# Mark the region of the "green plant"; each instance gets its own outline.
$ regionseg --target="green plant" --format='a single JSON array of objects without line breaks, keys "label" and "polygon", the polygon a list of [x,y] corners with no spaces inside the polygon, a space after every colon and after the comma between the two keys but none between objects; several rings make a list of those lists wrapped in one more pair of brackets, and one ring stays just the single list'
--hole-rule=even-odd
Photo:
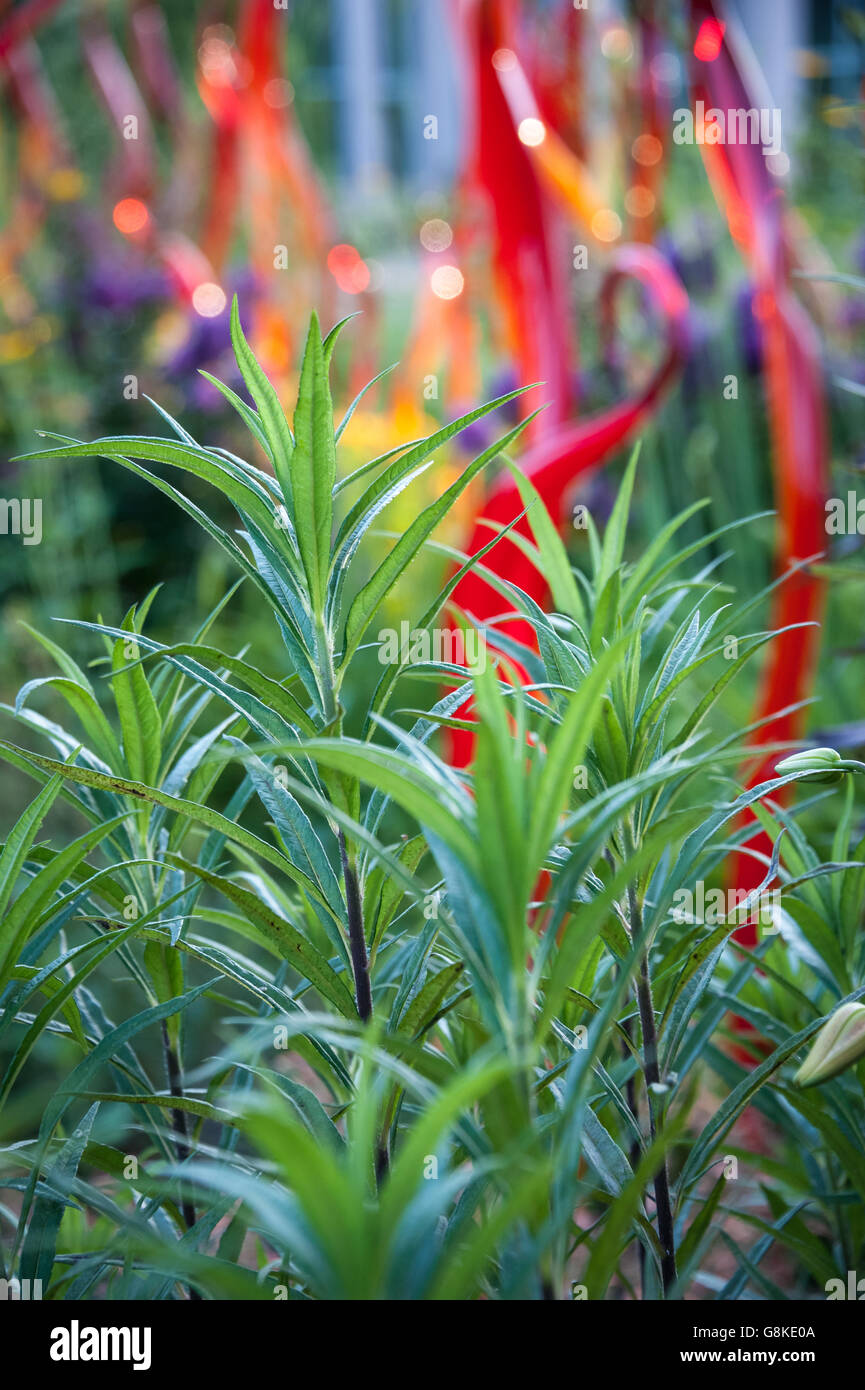
[{"label": "green plant", "polygon": [[[827,1146],[845,1134],[841,1161],[824,1156],[843,1207],[844,1255],[862,1255],[864,1186],[856,1155],[864,1120],[848,1074],[806,1099],[784,1077],[835,1008],[865,994],[856,927],[862,916],[862,857],[842,840],[825,863],[770,796],[803,776],[801,765],[744,793],[731,780],[747,730],[722,727],[729,684],[774,635],[746,625],[763,594],[727,603],[717,554],[688,578],[685,566],[734,527],[673,548],[696,505],[664,527],[635,563],[625,559],[626,528],[637,463],[632,459],[603,539],[589,526],[589,572],[575,569],[530,483],[517,472],[533,538],[509,531],[547,576],[555,610],[546,614],[515,587],[486,573],[536,637],[528,648],[498,626],[485,633],[487,661],[471,674],[450,662],[401,659],[383,668],[357,735],[347,732],[349,695],[384,605],[467,483],[519,439],[523,424],[481,453],[367,573],[360,541],[449,437],[510,395],[341,479],[336,450],[348,417],[335,430],[327,376],[337,330],[323,338],[312,318],[292,428],[242,335],[235,305],[231,337],[253,406],[220,384],[270,466],[200,445],[167,415],[175,439],[62,440],[36,457],[105,455],[159,488],[201,524],[255,588],[283,641],[272,667],[216,645],[222,603],[188,642],[161,644],[143,631],[151,599],[117,625],[78,624],[100,638],[116,715],[108,719],[89,679],[56,643],[41,638],[62,672],[40,688],[70,705],[84,738],[33,712],[29,685],[7,712],[53,744],[56,758],[3,741],[1,755],[43,786],[10,834],[0,860],[0,892],[15,900],[0,932],[7,1099],[46,1036],[62,1039],[62,1083],[45,1108],[37,1135],[2,1150],[2,1185],[24,1197],[3,1209],[7,1275],[43,1278],[50,1297],[441,1298],[677,1297],[712,1282],[727,1298],[766,1284],[758,1264],[775,1240],[795,1251],[812,1279],[828,1278],[832,1249],[772,1154],[740,1151],[764,1176],[739,1186],[712,1176],[731,1128],[748,1107],[762,1108],[797,1143],[802,1116]],[[734,912],[681,914],[676,904],[747,841],[738,818],[750,806],[776,838],[761,886]],[[810,948],[772,933],[743,958],[733,933],[778,880]],[[210,484],[240,517],[240,539],[145,463],[174,467]],[[98,1002],[104,961],[117,954],[143,1004],[115,1025]],[[456,725],[469,695],[477,751],[471,771],[454,770],[436,747],[440,730]],[[59,851],[36,840],[41,822],[61,797],[93,826]],[[728,1215],[745,1216],[758,1234],[724,1279],[712,1272]],[[731,1051],[730,1009],[753,1022],[766,1046],[751,1066]],[[465,569],[485,561],[463,557],[411,628],[433,631]],[[397,708],[406,675],[438,687],[427,709]],[[725,1094],[708,1118],[703,1100],[713,1072]],[[25,1009],[40,990],[48,1001],[34,1018]]]}]

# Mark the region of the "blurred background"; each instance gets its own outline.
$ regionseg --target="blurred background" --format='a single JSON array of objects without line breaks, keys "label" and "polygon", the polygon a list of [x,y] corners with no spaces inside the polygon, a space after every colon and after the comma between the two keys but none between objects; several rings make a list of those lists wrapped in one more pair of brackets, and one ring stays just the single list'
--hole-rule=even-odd
[{"label": "blurred background", "polygon": [[[707,495],[712,507],[690,523],[694,535],[774,504],[784,461],[772,432],[760,304],[774,275],[804,303],[818,346],[818,374],[801,385],[825,420],[827,485],[841,496],[858,486],[865,386],[862,89],[865,7],[834,0],[742,0],[735,6],[602,0],[168,0],[28,0],[0,4],[0,419],[1,497],[42,499],[42,544],[0,534],[3,699],[48,663],[21,622],[49,629],[51,616],[118,621],[128,605],[163,583],[148,630],[182,641],[225,590],[224,558],[169,501],[115,465],[95,460],[15,464],[40,429],[84,439],[124,432],[168,434],[150,396],[200,440],[248,454],[253,444],[201,368],[242,389],[228,346],[228,307],[235,292],[254,348],[290,408],[306,320],[315,307],[325,327],[352,312],[334,367],[338,411],[377,373],[398,364],[363,398],[345,435],[340,466],[346,470],[517,384],[544,381],[526,403],[550,402],[528,447],[537,449],[587,421],[591,469],[577,445],[567,509],[585,501],[601,523],[612,501],[623,446],[639,432],[645,447],[631,540],[634,550],[674,512]],[[783,148],[760,163],[774,216],[783,218],[783,269],[760,260],[760,234],[737,227],[736,178],[710,177],[700,143],[676,143],[674,111],[687,108],[732,51],[755,105],[782,112]],[[845,726],[854,747],[861,676],[859,537],[826,538],[833,578],[818,681],[820,726]],[[756,590],[797,547],[770,517],[729,538],[736,585]],[[485,426],[441,453],[441,470],[393,506],[387,523],[397,531],[416,513],[423,486],[435,489],[491,436]],[[242,589],[220,621],[249,641],[257,638],[254,598]],[[482,498],[472,491],[446,538],[465,544]],[[66,628],[70,647],[83,662],[95,655],[92,638]],[[777,416],[796,407],[795,373],[783,386]],[[629,409],[628,427],[591,435]],[[420,594],[439,562],[414,570]],[[572,532],[576,559],[586,538]]]}]

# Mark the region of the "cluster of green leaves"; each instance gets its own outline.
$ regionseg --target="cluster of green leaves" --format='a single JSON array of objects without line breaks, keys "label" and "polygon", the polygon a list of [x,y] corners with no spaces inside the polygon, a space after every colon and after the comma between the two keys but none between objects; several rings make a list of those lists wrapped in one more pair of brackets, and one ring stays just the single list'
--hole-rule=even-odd
[{"label": "cluster of green leaves", "polygon": [[[635,458],[602,539],[589,527],[589,574],[574,569],[537,493],[516,468],[531,535],[508,529],[550,582],[551,614],[484,566],[501,533],[475,558],[457,557],[448,580],[411,626],[435,627],[463,573],[474,566],[502,593],[503,621],[486,635],[489,661],[474,674],[436,661],[410,665],[437,688],[429,708],[399,718],[405,663],[384,668],[359,738],[345,735],[344,699],[353,666],[387,599],[465,486],[519,437],[523,423],[481,453],[366,573],[358,545],[448,438],[509,396],[339,478],[336,449],[356,402],[335,429],[327,374],[336,336],[310,324],[292,426],[246,342],[234,307],[231,338],[252,405],[218,381],[270,465],[264,468],[197,441],[162,411],[175,438],[64,439],[35,457],[107,456],[159,488],[205,528],[259,593],[284,644],[274,671],[212,644],[225,599],[188,640],[165,646],[144,632],[153,594],[118,625],[91,624],[113,710],[57,642],[35,633],[60,673],[26,685],[6,712],[55,755],[3,740],[0,755],[40,785],[0,855],[0,1027],[7,1059],[0,1108],[27,1082],[34,1055],[50,1041],[63,1047],[68,1069],[33,1135],[0,1151],[1,1219],[4,1277],[42,1278],[49,1298],[548,1298],[567,1294],[682,1297],[697,1281],[727,1297],[766,1292],[759,1261],[776,1240],[796,1255],[801,1285],[855,1265],[864,1241],[862,1076],[845,1075],[803,1102],[787,1079],[808,1042],[837,1001],[865,995],[861,941],[865,855],[849,850],[850,803],[829,865],[767,798],[795,775],[740,792],[731,775],[745,730],[719,735],[713,715],[729,684],[772,634],[746,628],[763,595],[722,605],[720,532],[674,549],[693,508],[665,526],[635,564],[624,558]],[[789,930],[742,958],[731,941],[735,922],[681,924],[672,910],[678,891],[710,878],[748,838],[740,817],[753,807],[777,840],[763,883],[784,882]],[[720,1171],[730,1130],[749,1105],[761,1108],[802,1155],[793,1167],[771,1150],[751,1156],[759,1178],[731,1185]],[[236,537],[147,463],[178,469],[210,484],[240,519]],[[722,1278],[716,1252],[728,1213],[747,1217],[758,1234]],[[726,1047],[730,1008],[754,1023],[769,1050],[749,1066]],[[140,1004],[118,1023],[107,1015],[100,986],[119,961]],[[471,770],[455,770],[439,750],[442,730],[465,727],[468,700],[476,752]],[[65,801],[88,828],[58,849],[38,836],[47,816]],[[37,692],[69,707],[72,729],[35,712]],[[741,640],[734,660],[716,635],[721,615]],[[509,614],[530,625],[532,645],[514,639]],[[708,1084],[721,1084],[724,1099],[705,1117]],[[688,564],[707,545],[715,556],[692,576]]]}]

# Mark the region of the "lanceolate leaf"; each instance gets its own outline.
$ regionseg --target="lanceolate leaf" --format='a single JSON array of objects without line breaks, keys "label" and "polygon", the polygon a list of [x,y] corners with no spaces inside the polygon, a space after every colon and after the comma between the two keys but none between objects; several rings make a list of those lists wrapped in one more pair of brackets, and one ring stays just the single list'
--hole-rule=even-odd
[{"label": "lanceolate leaf", "polygon": [[60,693],[77,715],[88,739],[97,755],[111,766],[118,767],[121,763],[121,755],[114,732],[96,700],[89,685],[85,686],[74,679],[54,676],[42,678],[27,682],[17,693],[15,705],[16,713],[20,712],[31,693],[40,688],[51,688]]},{"label": "lanceolate leaf", "polygon": [[[20,1260],[21,1277],[30,1280],[40,1280],[46,1290],[50,1282],[55,1256],[56,1243],[65,1206],[65,1201],[39,1196],[34,1204]],[[93,1103],[70,1138],[66,1142],[46,1175],[47,1181],[56,1181],[63,1188],[76,1174],[99,1106]]]},{"label": "lanceolate leaf", "polygon": [[291,484],[290,469],[294,443],[285,415],[275,390],[258,363],[247,342],[241,326],[236,295],[232,303],[230,328],[232,344],[241,373],[257,407],[262,427],[266,436],[273,465],[287,504],[291,502]]},{"label": "lanceolate leaf", "polygon": [[282,956],[343,1014],[350,1017],[356,1014],[353,996],[343,977],[339,976],[313,945],[294,927],[272,910],[248,889],[223,876],[211,873],[197,865],[178,857],[176,861],[182,868],[216,889],[239,908],[272,942]]},{"label": "lanceolate leaf", "polygon": [[313,313],[305,348],[294,420],[295,445],[290,468],[294,518],[298,541],[315,612],[321,614],[329,566],[334,484],[336,471],[333,414],[328,378],[317,317]]},{"label": "lanceolate leaf", "polygon": [[60,790],[62,779],[55,776],[42,790],[27,809],[19,818],[4,847],[0,860],[0,919],[8,903],[14,889],[16,881],[41,823]]},{"label": "lanceolate leaf", "polygon": [[[18,896],[0,922],[0,989],[5,984],[21,946],[38,922],[39,913],[69,873],[120,823],[123,817],[119,816],[93,828],[66,846],[40,869]],[[64,766],[57,763],[56,770]],[[27,755],[35,759],[36,755]]]},{"label": "lanceolate leaf", "polygon": [[262,839],[229,820],[210,808],[170,796],[160,790],[129,780],[112,776],[76,766],[57,762],[0,741],[0,745],[23,757],[28,761],[53,772],[61,772],[64,777],[81,785],[115,791],[136,801],[162,806],[220,833],[227,839],[256,853],[292,878],[313,897],[329,910],[329,905],[316,884],[299,870],[281,853]]},{"label": "lanceolate leaf", "polygon": [[143,667],[139,665],[128,666],[138,658],[137,634],[134,624],[134,613],[129,613],[123,625],[129,636],[115,640],[112,657],[112,664],[115,695],[123,733],[124,752],[129,773],[134,780],[148,783],[157,781],[161,760],[161,746],[162,730],[160,715]]}]

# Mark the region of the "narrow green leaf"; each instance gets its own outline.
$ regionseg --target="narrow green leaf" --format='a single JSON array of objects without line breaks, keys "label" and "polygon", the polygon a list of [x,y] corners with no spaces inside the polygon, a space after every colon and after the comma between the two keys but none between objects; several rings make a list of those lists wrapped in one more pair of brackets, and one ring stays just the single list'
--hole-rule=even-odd
[{"label": "narrow green leaf", "polygon": [[356,1017],[355,1000],[343,977],[337,975],[328,962],[312,944],[292,925],[269,907],[250,890],[221,875],[215,874],[177,856],[171,856],[185,871],[194,875],[218,891],[236,906],[260,928],[282,956],[346,1017]]},{"label": "narrow green leaf", "polygon": [[246,339],[241,326],[236,294],[232,302],[230,328],[232,345],[240,371],[258,410],[259,417],[268,442],[271,459],[287,505],[291,512],[291,461],[295,446],[287,420],[275,389],[261,368]]},{"label": "narrow green leaf", "polygon": [[333,489],[336,473],[333,410],[317,315],[312,313],[301,370],[297,404],[294,418],[295,444],[290,467],[294,522],[314,611],[321,614],[329,567],[333,508]]},{"label": "narrow green leaf", "polygon": [[121,625],[130,637],[115,641],[112,654],[113,686],[122,731],[124,752],[129,773],[133,780],[149,784],[158,780],[162,747],[162,727],[158,708],[142,665],[136,664],[139,653],[134,609],[129,611]]},{"label": "narrow green leaf", "polygon": [[18,819],[5,844],[0,860],[0,920],[9,902],[14,887],[31,845],[40,826],[57,795],[63,779],[55,776],[39,793]]},{"label": "narrow green leaf", "polygon": [[[21,1279],[40,1280],[46,1290],[50,1282],[55,1258],[56,1243],[66,1202],[39,1195],[34,1204],[20,1259],[20,1275]],[[84,1116],[72,1135],[64,1144],[57,1158],[45,1174],[47,1183],[56,1182],[62,1191],[75,1178],[99,1105],[93,1104]]]}]

